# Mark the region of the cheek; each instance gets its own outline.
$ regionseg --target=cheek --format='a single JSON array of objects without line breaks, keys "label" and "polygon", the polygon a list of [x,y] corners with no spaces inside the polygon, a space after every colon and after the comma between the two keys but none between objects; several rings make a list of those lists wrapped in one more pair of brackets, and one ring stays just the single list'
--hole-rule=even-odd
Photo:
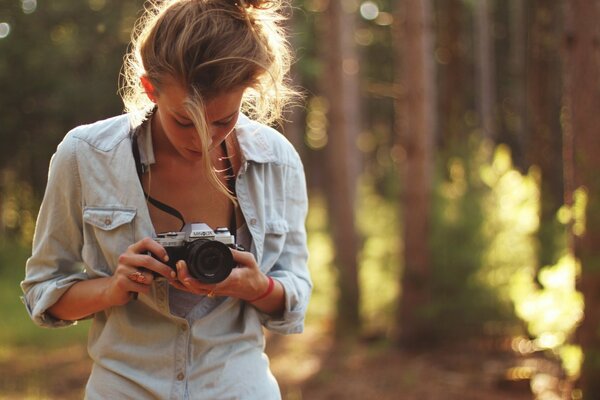
[{"label": "cheek", "polygon": [[183,128],[179,126],[175,123],[170,123],[167,125],[163,125],[167,134],[171,139],[173,141],[180,143],[184,143],[195,142],[200,141],[194,128]]},{"label": "cheek", "polygon": [[237,122],[237,118],[235,118],[235,119],[225,126],[220,127],[216,127],[212,129],[211,134],[212,142],[217,144],[224,140],[226,136],[230,134],[234,129]]}]

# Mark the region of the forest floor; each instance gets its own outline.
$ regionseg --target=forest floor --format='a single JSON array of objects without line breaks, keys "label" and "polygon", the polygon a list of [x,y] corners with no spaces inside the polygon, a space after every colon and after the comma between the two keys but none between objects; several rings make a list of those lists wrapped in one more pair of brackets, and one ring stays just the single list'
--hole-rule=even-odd
[{"label": "forest floor", "polygon": [[[559,379],[555,363],[540,357],[523,357],[511,351],[503,351],[487,346],[467,346],[463,348],[441,349],[420,353],[411,353],[394,348],[384,341],[366,341],[351,345],[336,344],[330,335],[310,327],[304,334],[289,336],[269,335],[267,350],[271,358],[272,370],[280,383],[284,400],[382,399],[421,400],[472,400],[528,400],[532,399],[549,400],[572,398],[559,394],[569,392],[567,385]],[[0,399],[80,399],[90,368],[90,363],[83,344],[66,348],[44,351],[27,348],[0,351]]]}]

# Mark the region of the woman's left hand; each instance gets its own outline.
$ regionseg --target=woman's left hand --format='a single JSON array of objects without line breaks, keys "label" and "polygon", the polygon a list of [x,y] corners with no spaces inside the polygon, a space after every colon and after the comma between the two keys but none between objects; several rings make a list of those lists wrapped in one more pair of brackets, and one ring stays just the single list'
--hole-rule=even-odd
[{"label": "woman's left hand", "polygon": [[177,280],[170,283],[178,289],[201,295],[207,295],[211,297],[220,296],[227,296],[239,298],[243,300],[249,301],[257,298],[267,291],[269,284],[269,279],[260,269],[252,253],[232,249],[233,260],[237,263],[237,268],[234,268],[228,278],[221,282],[214,284],[204,283],[192,277],[184,260],[177,262]]}]

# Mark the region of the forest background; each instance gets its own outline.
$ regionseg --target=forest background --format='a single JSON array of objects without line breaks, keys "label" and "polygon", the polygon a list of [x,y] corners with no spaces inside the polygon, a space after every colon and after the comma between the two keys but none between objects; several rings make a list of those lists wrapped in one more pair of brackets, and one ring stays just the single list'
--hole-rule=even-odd
[{"label": "forest background", "polygon": [[[307,322],[308,332],[320,332],[306,351],[313,353],[325,344],[342,350],[336,363],[301,363],[322,389],[333,385],[349,353],[366,355],[355,368],[374,368],[371,357],[400,351],[400,359],[378,368],[407,368],[416,355],[437,354],[442,349],[501,358],[509,353],[516,358],[498,374],[504,385],[522,384],[536,398],[600,399],[600,245],[599,205],[600,123],[600,1],[592,0],[294,0],[287,25],[297,58],[291,78],[305,92],[301,104],[290,109],[280,128],[298,150],[306,166],[310,198],[309,231],[310,265],[315,287]],[[0,304],[4,315],[0,321],[0,398],[49,398],[44,365],[34,375],[16,377],[24,359],[40,362],[35,353],[72,354],[74,343],[85,343],[85,325],[67,330],[49,331],[33,326],[20,303],[18,285],[30,247],[37,212],[44,190],[49,159],[65,133],[75,126],[122,113],[122,105],[117,92],[121,62],[143,0],[98,0],[72,1],[0,0]],[[298,383],[283,394],[288,398],[320,398]],[[400,373],[389,378],[408,385],[410,376]],[[318,371],[317,365],[329,365],[329,372]],[[342,398],[366,398],[354,392]]]}]

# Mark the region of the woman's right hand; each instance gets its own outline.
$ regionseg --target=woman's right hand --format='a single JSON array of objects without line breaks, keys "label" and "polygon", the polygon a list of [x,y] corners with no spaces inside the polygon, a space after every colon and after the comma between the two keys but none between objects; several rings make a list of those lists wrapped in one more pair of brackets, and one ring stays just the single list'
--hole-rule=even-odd
[{"label": "woman's right hand", "polygon": [[[132,293],[148,293],[151,285],[155,278],[156,274],[163,276],[171,282],[176,279],[176,274],[171,268],[160,261],[157,258],[168,261],[167,253],[164,247],[151,238],[147,237],[129,246],[125,252],[119,256],[118,265],[106,288],[104,295],[109,304],[114,305],[123,305],[129,302],[132,298]],[[150,253],[155,255],[154,258]]]},{"label": "woman's right hand", "polygon": [[110,307],[123,305],[131,301],[134,293],[148,293],[156,275],[164,276],[171,282],[176,279],[176,274],[171,268],[150,255],[150,253],[166,261],[167,251],[159,244],[150,238],[145,238],[128,247],[126,251],[120,255],[117,268],[112,276],[80,281],[74,284],[59,298],[57,302],[48,309],[48,313],[58,319],[65,320],[78,320],[104,310]]}]

